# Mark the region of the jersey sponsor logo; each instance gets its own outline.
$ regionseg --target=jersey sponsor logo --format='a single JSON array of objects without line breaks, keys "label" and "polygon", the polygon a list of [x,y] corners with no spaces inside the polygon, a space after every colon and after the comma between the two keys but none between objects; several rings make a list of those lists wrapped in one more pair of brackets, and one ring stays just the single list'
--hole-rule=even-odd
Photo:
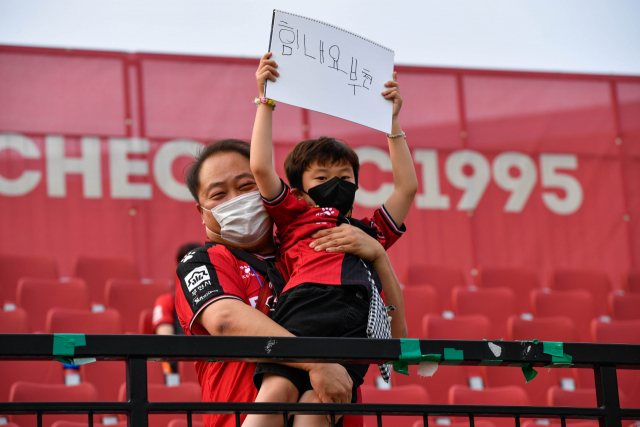
[{"label": "jersey sponsor logo", "polygon": [[201,296],[195,297],[193,299],[193,304],[197,305],[198,304],[203,301],[207,299],[207,297],[213,293],[215,293],[219,291],[217,290],[212,290],[208,292]]},{"label": "jersey sponsor logo", "polygon": [[249,278],[254,275],[252,272],[251,267],[247,265],[242,265],[239,267],[242,278],[245,279]]},{"label": "jersey sponsor logo", "polygon": [[210,284],[210,277],[206,266],[202,265],[193,269],[190,273],[186,275],[184,280],[190,292],[200,285],[206,286],[206,285]]},{"label": "jersey sponsor logo", "polygon": [[181,261],[181,263],[184,263],[191,259],[194,255],[196,251],[194,250],[185,255]]}]

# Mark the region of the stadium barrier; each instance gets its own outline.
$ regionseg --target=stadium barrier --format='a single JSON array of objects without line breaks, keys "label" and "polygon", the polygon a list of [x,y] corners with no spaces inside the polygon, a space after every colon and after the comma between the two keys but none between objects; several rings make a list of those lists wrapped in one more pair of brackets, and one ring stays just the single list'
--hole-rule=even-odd
[{"label": "stadium barrier", "polygon": [[[188,426],[192,425],[191,415],[195,413],[230,413],[236,415],[236,425],[240,426],[240,413],[283,413],[286,427],[288,413],[330,414],[334,425],[335,415],[377,415],[378,426],[382,426],[382,415],[421,415],[428,427],[428,416],[441,415],[469,417],[470,427],[474,427],[474,417],[514,417],[516,427],[520,427],[521,418],[560,418],[562,427],[566,426],[566,419],[598,419],[601,427],[620,427],[623,420],[640,419],[640,409],[620,408],[616,369],[640,369],[640,345],[573,343],[546,343],[534,341],[379,340],[355,339],[236,337],[117,335],[85,335],[83,345],[73,347],[73,333],[54,338],[54,334],[0,334],[0,360],[52,360],[59,356],[60,338],[67,344],[68,357],[126,361],[127,383],[127,402],[0,402],[0,414],[37,414],[38,426],[42,426],[42,415],[46,413],[65,413],[88,414],[88,425],[93,426],[93,414],[127,414],[130,426],[147,427],[149,413],[166,413],[187,414]],[[413,363],[420,359],[433,360],[434,355],[444,355],[439,363],[445,365],[469,365],[592,368],[595,376],[597,408],[574,407],[383,404],[335,404],[196,402],[149,402],[147,391],[147,360],[174,360],[245,361],[265,360],[364,363],[374,364],[403,360]],[[409,355],[405,344],[418,344]],[[561,356],[549,354],[559,351]]]}]

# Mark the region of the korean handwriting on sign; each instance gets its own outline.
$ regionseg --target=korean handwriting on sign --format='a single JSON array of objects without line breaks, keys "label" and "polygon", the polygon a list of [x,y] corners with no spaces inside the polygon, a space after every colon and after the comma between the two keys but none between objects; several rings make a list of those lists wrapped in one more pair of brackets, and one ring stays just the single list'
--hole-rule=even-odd
[{"label": "korean handwriting on sign", "polygon": [[[308,41],[304,33],[301,41],[299,38],[299,31],[288,24],[287,22],[280,20],[278,26],[278,37],[282,44],[282,56],[290,56],[294,55],[294,51],[300,51],[302,46],[302,54],[307,57],[321,64],[327,63],[327,68],[344,74],[349,77],[345,85],[353,87],[353,95],[356,96],[356,88],[369,90],[373,81],[373,77],[370,71],[365,68],[360,68],[360,75],[358,72],[358,61],[356,57],[351,56],[351,65],[349,73],[341,68],[341,53],[340,48],[337,44],[331,45],[325,52],[325,44],[323,40],[319,40],[318,48],[312,47],[315,43]],[[327,58],[324,57],[326,52]]]}]

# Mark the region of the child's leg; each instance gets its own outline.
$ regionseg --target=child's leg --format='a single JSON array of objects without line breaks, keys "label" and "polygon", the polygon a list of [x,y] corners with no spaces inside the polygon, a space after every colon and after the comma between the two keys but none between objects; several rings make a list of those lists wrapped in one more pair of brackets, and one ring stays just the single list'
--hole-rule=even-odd
[{"label": "child's leg", "polygon": [[[326,427],[330,426],[330,415],[295,414],[295,417],[293,427]],[[307,390],[299,400],[300,403],[322,403],[320,399],[314,390]],[[343,415],[336,415],[335,421],[337,422]]]},{"label": "child's leg", "polygon": [[[298,390],[292,382],[282,376],[266,373],[263,377],[261,386],[257,396],[255,402],[289,402],[293,403],[298,401]],[[283,418],[281,414],[249,414],[242,425],[244,427],[280,427],[284,425]]]}]

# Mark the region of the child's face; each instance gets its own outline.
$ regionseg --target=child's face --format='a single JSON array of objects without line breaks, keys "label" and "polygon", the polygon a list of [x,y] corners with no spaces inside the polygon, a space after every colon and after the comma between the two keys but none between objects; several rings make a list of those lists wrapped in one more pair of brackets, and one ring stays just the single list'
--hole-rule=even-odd
[{"label": "child's face", "polygon": [[302,175],[302,179],[303,187],[305,192],[303,192],[298,189],[292,189],[292,193],[299,199],[303,199],[310,206],[316,206],[316,204],[307,193],[310,189],[327,181],[335,177],[348,181],[355,184],[355,176],[352,165],[348,162],[344,161],[330,165],[320,165],[314,161],[309,166]]}]

